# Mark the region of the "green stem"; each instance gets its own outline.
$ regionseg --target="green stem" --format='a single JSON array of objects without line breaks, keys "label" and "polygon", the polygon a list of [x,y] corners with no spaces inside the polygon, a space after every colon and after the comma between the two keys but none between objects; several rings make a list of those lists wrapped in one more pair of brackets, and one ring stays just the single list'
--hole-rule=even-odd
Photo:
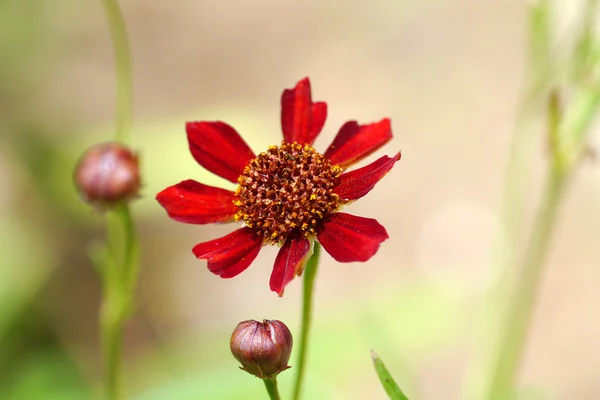
[{"label": "green stem", "polygon": [[269,395],[271,400],[280,400],[280,396],[278,390],[276,377],[272,379],[263,379],[266,389]]},{"label": "green stem", "polygon": [[128,289],[128,293],[134,289],[137,279],[139,271],[139,244],[130,210],[128,206],[125,205],[117,210],[120,216],[123,231],[125,235],[125,252],[123,260],[124,276],[124,286]]},{"label": "green stem", "polygon": [[106,400],[116,400],[122,398],[121,392],[122,348],[122,343],[121,339],[122,335],[123,325],[118,315],[117,305],[112,301],[106,298],[101,311],[101,336],[104,359],[105,393]]},{"label": "green stem", "polygon": [[541,205],[539,209],[526,251],[523,266],[515,292],[512,297],[503,329],[501,340],[497,353],[498,357],[493,367],[492,378],[487,395],[482,398],[488,399],[501,399],[510,398],[514,380],[526,339],[526,335],[531,318],[536,293],[544,267],[548,248],[555,223],[557,212],[564,190],[568,174],[554,163],[547,177]]},{"label": "green stem", "polygon": [[[107,214],[107,228],[108,250],[105,254],[104,266],[101,270],[103,281],[103,302],[100,318],[100,322],[105,374],[105,395],[108,400],[121,400],[122,335],[125,322],[132,312],[133,296],[139,269],[139,245],[130,211],[127,205],[121,204]],[[117,0],[103,0],[104,9],[110,29],[115,61],[116,93],[115,140],[125,143],[131,128],[132,114],[132,79],[130,49],[124,19]]]},{"label": "green stem", "polygon": [[106,255],[103,272],[103,303],[100,318],[101,331],[105,373],[105,395],[107,400],[117,400],[122,398],[121,389],[122,341],[123,326],[132,312],[133,296],[139,268],[138,255],[138,241],[129,209],[126,205],[119,205],[108,214],[107,233],[109,250]]},{"label": "green stem", "polygon": [[116,141],[126,142],[131,127],[132,113],[132,82],[131,61],[128,37],[123,16],[119,6],[117,0],[103,0],[103,3],[106,15],[110,28],[115,60],[116,80]]},{"label": "green stem", "polygon": [[314,250],[313,254],[307,263],[304,273],[303,300],[302,320],[301,333],[298,348],[298,355],[296,369],[296,377],[293,395],[293,400],[299,400],[300,398],[302,385],[305,369],[308,341],[308,336],[310,329],[312,312],[313,294],[314,285],[320,254],[320,244],[314,241]]}]

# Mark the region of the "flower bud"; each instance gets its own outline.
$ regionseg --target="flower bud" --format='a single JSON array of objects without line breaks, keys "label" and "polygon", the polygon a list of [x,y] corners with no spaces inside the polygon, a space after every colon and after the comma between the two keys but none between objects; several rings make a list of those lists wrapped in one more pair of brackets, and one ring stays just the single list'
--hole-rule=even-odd
[{"label": "flower bud", "polygon": [[94,145],[84,153],[78,162],[74,172],[74,179],[76,187],[86,202],[102,208],[124,202],[136,197],[140,186],[140,179],[137,155],[127,147],[117,142],[108,142]]},{"label": "flower bud", "polygon": [[291,333],[287,327],[283,322],[276,320],[265,320],[261,323],[254,320],[248,320],[238,324],[231,337],[230,345],[233,356],[243,365],[240,368],[262,379],[273,379],[277,374],[291,367],[287,365],[292,350],[293,340]]}]

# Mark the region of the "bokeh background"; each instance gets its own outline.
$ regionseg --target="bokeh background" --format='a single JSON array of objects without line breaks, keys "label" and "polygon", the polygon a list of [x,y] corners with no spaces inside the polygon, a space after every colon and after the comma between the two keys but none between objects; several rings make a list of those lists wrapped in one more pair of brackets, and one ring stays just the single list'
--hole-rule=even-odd
[{"label": "bokeh background", "polygon": [[[402,149],[403,158],[369,196],[349,206],[348,211],[377,219],[389,230],[390,238],[368,264],[337,264],[325,254],[317,278],[316,309],[305,394],[307,399],[357,399],[386,398],[370,363],[370,349],[375,349],[412,399],[462,399],[485,338],[480,334],[482,321],[496,319],[480,309],[502,272],[494,257],[494,244],[520,247],[536,207],[545,151],[540,129],[531,129],[531,160],[522,172],[528,177],[520,235],[505,232],[498,217],[509,150],[519,108],[526,58],[527,2],[520,0],[270,1],[123,0],[122,5],[129,31],[134,63],[135,126],[131,139],[143,162],[144,196],[132,206],[142,241],[142,272],[137,294],[138,311],[125,330],[125,379],[129,398],[141,400],[178,399],[264,399],[262,383],[237,369],[228,347],[229,334],[241,319],[281,319],[297,333],[301,295],[301,280],[290,283],[283,299],[268,290],[268,279],[276,250],[266,248],[249,270],[231,281],[215,277],[190,253],[193,244],[229,233],[231,226],[193,226],[171,222],[153,198],[158,191],[187,177],[227,188],[228,183],[202,170],[189,154],[184,131],[185,120],[227,120],[257,152],[280,141],[279,100],[282,90],[310,75],[314,99],[329,103],[329,117],[315,148],[324,150],[342,124],[352,118],[364,123],[391,117],[395,139],[367,161]],[[113,138],[114,98],[113,56],[107,24],[100,1],[2,0],[0,12],[0,399],[12,400],[97,398],[102,384],[97,329],[100,283],[86,254],[91,243],[104,239],[104,219],[79,200],[70,179],[77,157],[88,145]],[[600,271],[600,171],[596,162],[586,162],[578,171],[561,210],[520,375],[525,398],[564,399],[600,399],[599,293]],[[561,40],[568,40],[578,19],[576,1],[556,0],[556,24]],[[293,372],[280,376],[280,388],[287,397]]]}]

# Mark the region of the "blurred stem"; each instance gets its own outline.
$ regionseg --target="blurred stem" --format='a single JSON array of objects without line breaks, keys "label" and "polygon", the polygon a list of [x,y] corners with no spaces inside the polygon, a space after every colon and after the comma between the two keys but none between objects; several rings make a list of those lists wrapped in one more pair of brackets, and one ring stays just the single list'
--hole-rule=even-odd
[{"label": "blurred stem", "polygon": [[[536,137],[530,134],[535,118],[540,112],[539,107],[540,99],[543,99],[548,90],[554,74],[551,51],[551,28],[552,12],[549,0],[541,0],[530,6],[528,16],[528,66],[525,79],[526,83],[524,88],[515,126],[511,139],[508,164],[502,191],[501,219],[504,223],[508,237],[512,238],[511,247],[520,240],[520,224],[523,219],[525,199],[528,192],[532,158],[531,153],[535,151]],[[496,253],[503,250],[496,249]]]},{"label": "blurred stem", "polygon": [[[538,147],[537,136],[531,133],[538,127],[539,116],[542,111],[541,102],[547,94],[557,74],[553,54],[552,28],[553,12],[551,0],[539,0],[528,4],[527,55],[524,82],[515,125],[511,140],[503,185],[501,204],[499,212],[503,227],[494,241],[493,256],[493,264],[500,266],[519,266],[515,256],[519,251],[519,244],[529,239],[523,237],[522,221],[525,217],[525,206],[532,176],[532,155]],[[467,396],[471,400],[496,399],[489,391],[501,355],[495,352],[504,346],[503,342],[508,334],[502,331],[509,329],[506,325],[511,323],[509,308],[504,295],[510,291],[512,279],[520,279],[521,270],[517,271],[512,268],[506,268],[500,272],[499,284],[489,293],[481,311],[481,348],[477,351],[480,357],[476,358],[470,369],[470,383]],[[553,131],[558,123],[554,122],[552,126]],[[550,143],[554,142],[555,138],[550,138]],[[551,136],[557,136],[554,131]]]},{"label": "blurred stem", "polygon": [[108,245],[103,272],[103,302],[100,319],[105,371],[105,391],[107,400],[117,400],[122,398],[121,387],[122,335],[124,324],[133,311],[133,296],[139,268],[138,256],[139,252],[138,241],[129,209],[127,205],[119,205],[107,215]]},{"label": "blurred stem", "polygon": [[276,377],[272,379],[263,379],[266,389],[269,395],[271,400],[280,400],[280,396],[278,390]]},{"label": "blurred stem", "polygon": [[105,395],[107,399],[112,400],[121,399],[121,374],[122,360],[121,356],[122,350],[122,343],[121,339],[122,335],[123,325],[118,316],[117,309],[114,304],[106,298],[101,311],[101,335],[104,359],[105,389]]},{"label": "blurred stem", "polygon": [[305,369],[308,341],[308,336],[311,323],[314,284],[320,255],[320,244],[314,241],[314,253],[308,261],[304,273],[303,300],[302,321],[301,332],[298,350],[298,355],[296,369],[296,377],[293,395],[293,400],[300,400],[301,392]]},{"label": "blurred stem", "polygon": [[[474,381],[473,399],[502,399],[513,398],[513,382],[518,372],[536,296],[559,207],[569,179],[585,153],[590,128],[600,108],[600,87],[596,79],[600,65],[600,44],[595,33],[597,0],[587,0],[582,17],[582,28],[573,53],[567,55],[565,65],[553,43],[552,17],[557,3],[548,0],[538,0],[529,7],[529,55],[524,100],[513,139],[503,195],[501,219],[505,225],[510,251],[504,250],[502,236],[496,241],[495,258],[499,264],[520,267],[507,269],[497,290],[493,291],[484,314],[487,334],[495,339],[498,331],[497,344],[493,346],[494,356],[485,365],[473,369],[474,376],[482,370],[485,375],[484,384]],[[537,137],[531,133],[536,127],[544,99],[547,100],[545,112],[548,126],[547,136],[550,159],[543,190],[531,232],[527,239],[523,258],[516,261],[513,254],[517,253],[524,216],[525,196],[529,191],[530,162]],[[494,297],[507,291],[507,307],[491,307],[499,300]],[[571,73],[570,82],[564,82],[563,70],[566,66]],[[513,291],[504,290],[514,281]]]},{"label": "blurred stem", "polygon": [[513,381],[518,369],[533,308],[536,293],[544,267],[548,248],[561,198],[563,194],[568,175],[558,163],[554,163],[547,176],[541,204],[534,225],[515,292],[511,299],[507,317],[504,321],[503,330],[497,354],[499,355],[492,369],[492,379],[486,399],[502,399],[510,397]]},{"label": "blurred stem", "polygon": [[[547,117],[550,164],[537,213],[518,274],[514,291],[510,296],[506,316],[502,321],[500,341],[496,349],[496,356],[491,367],[491,380],[482,399],[505,399],[513,397],[514,380],[518,372],[538,288],[543,272],[550,241],[554,230],[557,213],[569,179],[585,152],[588,134],[600,108],[600,87],[585,79],[574,83],[569,89],[571,93],[569,105],[565,107],[561,103],[561,92],[556,88],[548,90],[546,111]],[[598,57],[591,60],[576,60],[580,58],[588,58],[589,52],[586,48],[596,48],[597,44],[590,32],[595,20],[586,16],[585,23],[591,26],[583,31],[580,45],[572,57],[574,64],[580,68],[578,72],[580,77],[591,76],[598,66]],[[596,8],[596,0],[588,1],[589,11]],[[551,86],[550,80],[547,86]]]},{"label": "blurred stem", "polygon": [[115,59],[116,87],[116,141],[127,142],[129,132],[131,128],[132,112],[132,83],[131,60],[128,37],[123,16],[119,6],[117,0],[103,0],[103,4],[110,29]]},{"label": "blurred stem", "polygon": [[[100,316],[101,336],[103,351],[105,375],[105,395],[108,400],[118,400],[122,398],[121,387],[122,339],[124,323],[133,311],[133,294],[139,270],[139,245],[129,207],[125,204],[120,204],[107,214],[107,226],[108,250],[105,254],[104,265],[99,269],[103,279],[103,302]],[[132,117],[132,81],[130,52],[125,23],[117,0],[102,0],[111,35],[115,60],[116,92],[115,140],[125,143],[128,139]]]},{"label": "blurred stem", "polygon": [[596,43],[595,34],[595,24],[596,14],[598,10],[598,0],[586,0],[582,12],[582,21],[580,25],[581,30],[578,39],[575,44],[574,53],[572,59],[571,77],[575,83],[586,79],[586,75],[589,71],[590,64],[595,63],[594,56]]}]

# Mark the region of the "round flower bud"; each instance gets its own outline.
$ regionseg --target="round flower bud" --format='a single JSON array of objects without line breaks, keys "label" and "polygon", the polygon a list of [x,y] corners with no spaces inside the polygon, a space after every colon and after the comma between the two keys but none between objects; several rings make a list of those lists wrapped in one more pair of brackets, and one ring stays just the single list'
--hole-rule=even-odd
[{"label": "round flower bud", "polygon": [[88,149],[82,156],[75,167],[74,176],[75,184],[79,192],[86,202],[102,208],[124,202],[136,197],[140,186],[140,179],[137,155],[127,147],[117,142],[108,142],[95,145]]},{"label": "round flower bud", "polygon": [[243,365],[240,368],[262,379],[273,379],[277,374],[291,367],[287,365],[292,350],[293,340],[291,333],[287,327],[283,322],[276,320],[263,320],[263,323],[253,320],[248,320],[238,324],[231,337],[230,345],[233,356]]}]

